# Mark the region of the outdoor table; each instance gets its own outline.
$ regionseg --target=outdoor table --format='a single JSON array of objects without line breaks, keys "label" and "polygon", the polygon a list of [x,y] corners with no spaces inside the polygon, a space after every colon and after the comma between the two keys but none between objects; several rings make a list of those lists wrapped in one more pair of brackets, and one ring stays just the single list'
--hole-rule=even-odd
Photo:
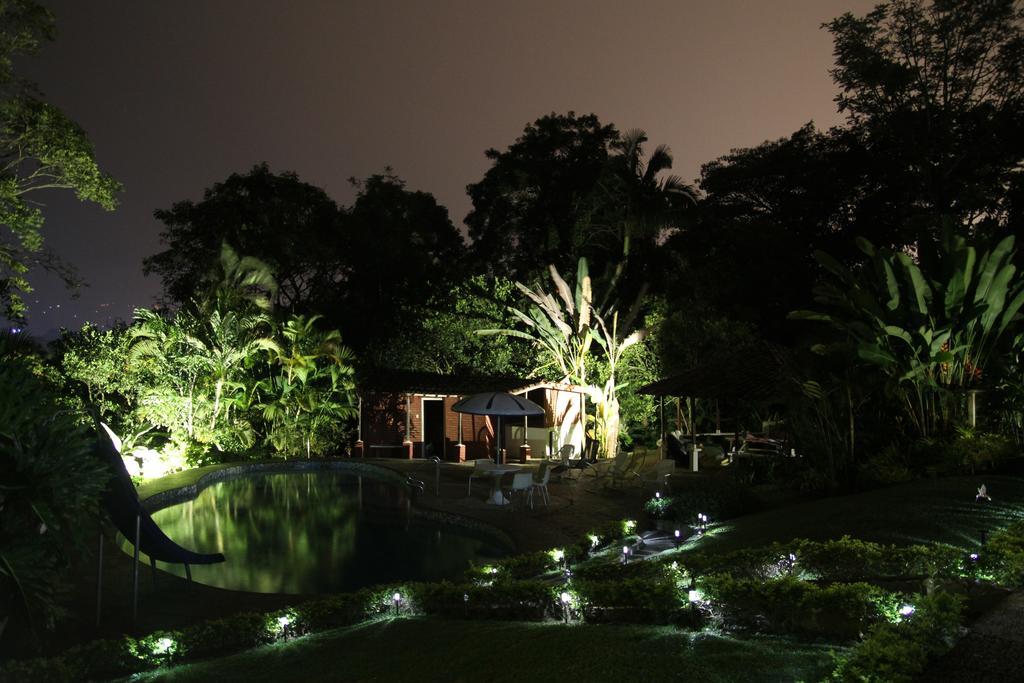
[{"label": "outdoor table", "polygon": [[521,466],[507,465],[496,465],[486,470],[486,475],[491,477],[493,481],[491,494],[486,501],[489,504],[497,505],[501,506],[509,504],[510,501],[505,497],[501,489],[501,482],[502,478],[505,474],[522,470]]}]

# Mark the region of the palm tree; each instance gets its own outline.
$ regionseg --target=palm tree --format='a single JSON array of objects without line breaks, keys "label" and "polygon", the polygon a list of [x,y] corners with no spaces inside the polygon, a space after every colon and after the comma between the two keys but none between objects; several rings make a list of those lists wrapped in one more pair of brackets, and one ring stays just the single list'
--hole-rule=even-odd
[{"label": "palm tree", "polygon": [[633,242],[642,239],[654,241],[667,230],[677,226],[685,209],[696,204],[698,193],[695,187],[686,183],[678,175],[663,175],[663,172],[672,168],[673,158],[670,148],[665,145],[658,145],[650,156],[644,161],[643,144],[648,141],[647,133],[639,129],[631,129],[611,145],[616,153],[611,159],[612,171],[604,187],[613,208],[618,239],[621,243],[621,256],[605,293],[610,295],[615,289],[633,252]]},{"label": "palm tree", "polygon": [[261,352],[277,352],[278,346],[272,337],[266,335],[272,328],[272,322],[268,316],[261,314],[244,315],[231,311],[222,314],[220,310],[214,310],[200,324],[196,334],[184,334],[183,343],[192,357],[206,372],[207,377],[213,382],[214,400],[210,423],[210,429],[215,431],[225,389],[245,389],[243,368]]},{"label": "palm tree", "polygon": [[315,327],[320,316],[309,317],[297,315],[289,319],[281,329],[286,343],[275,349],[274,362],[281,372],[260,383],[260,389],[267,399],[261,406],[265,418],[271,423],[271,431],[268,437],[274,447],[286,453],[293,453],[295,440],[300,439],[308,459],[311,455],[313,440],[327,428],[355,415],[353,353],[341,343],[340,333],[336,330],[322,332]]},{"label": "palm tree", "polygon": [[226,311],[233,310],[238,311],[252,306],[261,311],[267,312],[271,310],[278,287],[273,271],[269,265],[259,259],[249,256],[241,256],[227,243],[223,241],[219,259],[211,274],[213,286],[207,295],[198,299],[197,306],[200,310],[208,313],[215,310]]}]

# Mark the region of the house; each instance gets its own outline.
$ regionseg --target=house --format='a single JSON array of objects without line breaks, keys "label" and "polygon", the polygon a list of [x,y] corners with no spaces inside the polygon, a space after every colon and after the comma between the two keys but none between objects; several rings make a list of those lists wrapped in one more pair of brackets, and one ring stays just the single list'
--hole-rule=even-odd
[{"label": "house", "polygon": [[453,412],[452,406],[464,397],[487,391],[502,391],[523,396],[546,409],[544,418],[502,418],[503,445],[512,458],[519,456],[523,445],[528,445],[530,455],[541,457],[554,454],[564,445],[572,444],[576,454],[581,453],[584,439],[584,388],[576,386],[526,378],[449,375],[397,370],[369,370],[361,373],[357,380],[359,403],[358,437],[355,454],[370,457],[439,458],[449,461],[462,461],[494,456],[496,419],[490,417]]}]

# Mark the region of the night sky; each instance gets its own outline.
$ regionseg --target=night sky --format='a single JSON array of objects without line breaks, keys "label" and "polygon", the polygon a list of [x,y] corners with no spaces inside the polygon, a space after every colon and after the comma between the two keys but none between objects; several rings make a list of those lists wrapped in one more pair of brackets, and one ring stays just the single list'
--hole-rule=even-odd
[{"label": "night sky", "polygon": [[132,307],[150,305],[161,288],[158,278],[142,276],[141,259],[160,250],[159,225],[151,213],[182,199],[200,199],[205,187],[265,160],[274,171],[290,170],[346,205],[354,196],[348,177],[364,178],[390,165],[411,189],[433,192],[459,226],[470,207],[464,186],[480,179],[488,166],[484,149],[508,147],[529,122],[549,112],[596,113],[603,122],[647,131],[652,142],[671,145],[677,174],[695,180],[701,165],[731,150],[790,134],[809,120],[824,128],[841,122],[833,102],[831,39],[819,25],[847,10],[863,15],[874,2],[847,0],[719,0],[663,2],[364,2],[274,1],[89,2],[44,0],[57,15],[58,37],[35,58],[19,62],[19,70],[89,133],[102,167],[125,185],[119,209],[110,213],[78,202],[68,193],[48,194],[44,234],[53,250],[76,266],[89,285],[75,301],[56,279],[34,272],[30,277],[37,291],[28,297],[30,332],[46,338],[57,326],[77,327],[86,320],[130,319]]}]

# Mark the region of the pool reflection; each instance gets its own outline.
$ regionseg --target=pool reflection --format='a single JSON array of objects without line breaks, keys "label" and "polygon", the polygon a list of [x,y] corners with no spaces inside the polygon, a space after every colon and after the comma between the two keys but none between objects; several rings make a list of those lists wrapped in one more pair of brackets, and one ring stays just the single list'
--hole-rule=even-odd
[{"label": "pool reflection", "polygon": [[[207,487],[193,500],[156,511],[152,517],[168,536],[183,546],[201,552],[222,552],[228,560],[223,564],[192,567],[194,581],[229,589],[292,594],[348,591],[386,581],[454,579],[474,559],[484,560],[505,555],[507,550],[486,537],[454,525],[439,525],[410,516],[407,496],[401,488],[365,478],[323,471],[315,473],[266,474],[220,482]],[[183,566],[158,564],[163,569],[184,577]]]}]

